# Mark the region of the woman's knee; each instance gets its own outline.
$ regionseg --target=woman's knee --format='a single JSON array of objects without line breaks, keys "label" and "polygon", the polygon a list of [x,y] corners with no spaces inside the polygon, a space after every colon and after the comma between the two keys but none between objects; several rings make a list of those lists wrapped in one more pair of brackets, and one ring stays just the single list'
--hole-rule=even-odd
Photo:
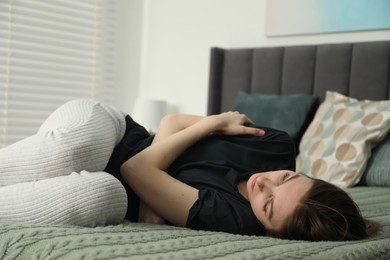
[{"label": "woman's knee", "polygon": [[82,170],[95,171],[100,171],[104,169],[115,147],[123,137],[126,129],[125,114],[115,108],[105,104],[90,100],[74,100],[65,104],[56,110],[42,125],[39,131],[38,135],[42,140],[39,145],[51,149],[52,153],[65,163],[71,162],[75,166],[72,171],[78,172]]},{"label": "woman's knee", "polygon": [[78,209],[87,213],[85,217],[85,223],[80,223],[85,226],[97,226],[111,224],[117,224],[123,222],[127,209],[128,204],[126,191],[120,181],[111,175],[105,172],[91,172],[83,171],[80,173],[72,173],[69,178],[75,178],[81,180],[80,186],[85,188],[82,201],[84,206],[79,205]]},{"label": "woman's knee", "polygon": [[116,108],[112,106],[94,100],[84,99],[79,99],[66,102],[49,115],[38,131],[38,133],[46,133],[55,130],[65,133],[76,129],[93,128],[98,128],[102,126],[110,126],[110,134],[116,135],[117,139],[121,139],[125,131],[126,126],[125,119],[125,114]]},{"label": "woman's knee", "polygon": [[94,107],[98,102],[96,101],[84,99],[80,99],[76,100],[72,100],[65,103],[60,106],[51,113],[40,127],[37,133],[44,133],[61,128],[63,128],[63,130],[72,128],[81,125],[91,117]]}]

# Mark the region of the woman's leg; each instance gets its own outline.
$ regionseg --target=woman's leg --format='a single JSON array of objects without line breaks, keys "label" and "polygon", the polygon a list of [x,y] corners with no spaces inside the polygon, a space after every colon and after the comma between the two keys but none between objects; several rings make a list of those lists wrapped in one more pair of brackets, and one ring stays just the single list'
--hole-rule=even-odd
[{"label": "woman's leg", "polygon": [[126,129],[125,114],[114,108],[105,104],[90,100],[75,100],[64,104],[51,114],[48,118],[42,125],[37,134],[9,146],[0,150],[0,187],[18,183],[34,181],[61,176],[68,175],[73,172],[79,172],[83,170],[93,172],[98,171],[102,171],[105,167],[115,146],[122,138]]},{"label": "woman's leg", "polygon": [[122,138],[126,129],[125,114],[110,106],[91,100],[75,100],[65,104],[52,113],[42,125],[37,134],[0,150],[0,220],[33,223],[69,224],[90,226],[119,223],[123,221],[127,208],[127,196],[122,184],[115,178],[109,174],[102,171],[105,167],[115,146]]},{"label": "woman's leg", "polygon": [[122,185],[116,178],[105,172],[89,172],[83,171],[80,173],[72,173],[67,176],[62,176],[44,180],[16,184],[3,187],[0,187],[0,221],[7,221],[29,223],[52,224],[67,224],[85,226],[92,226],[112,224],[117,224],[122,222],[126,213],[127,207],[127,198],[125,190]]}]

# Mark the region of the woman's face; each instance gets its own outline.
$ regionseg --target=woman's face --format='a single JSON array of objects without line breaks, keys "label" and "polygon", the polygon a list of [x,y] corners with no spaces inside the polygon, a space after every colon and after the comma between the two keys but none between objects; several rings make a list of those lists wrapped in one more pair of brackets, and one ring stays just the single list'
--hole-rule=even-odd
[{"label": "woman's face", "polygon": [[275,171],[255,174],[250,177],[246,184],[247,199],[249,200],[254,213],[267,230],[278,231],[280,230],[287,219],[293,212],[303,197],[313,184],[314,181],[304,176],[288,170],[282,170],[280,171]]}]

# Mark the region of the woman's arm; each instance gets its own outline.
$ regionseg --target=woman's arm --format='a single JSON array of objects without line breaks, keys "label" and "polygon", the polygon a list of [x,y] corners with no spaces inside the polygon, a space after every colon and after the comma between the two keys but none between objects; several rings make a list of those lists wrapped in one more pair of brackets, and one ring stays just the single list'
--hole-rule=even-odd
[{"label": "woman's arm", "polygon": [[[160,124],[152,143],[153,144],[163,139],[196,123],[201,120],[203,116],[190,115],[178,114],[171,114],[164,117],[160,122]],[[164,224],[165,220],[149,207],[144,201],[140,200],[139,212],[138,219],[139,222],[147,223],[160,224]]]},{"label": "woman's arm", "polygon": [[178,114],[171,114],[166,116],[160,121],[160,124],[157,131],[157,132],[153,141],[153,143],[155,143],[163,139],[192,125],[198,122],[205,117],[201,116],[194,115]]},{"label": "woman's arm", "polygon": [[243,124],[251,122],[246,116],[235,112],[229,112],[218,115],[205,117],[199,120],[194,124],[155,143],[130,159],[122,165],[121,172],[125,180],[147,205],[160,216],[177,226],[185,226],[188,216],[189,210],[198,198],[198,190],[175,179],[165,172],[166,168],[187,148],[204,137],[214,133],[219,133],[229,135],[235,135],[246,134],[262,136],[264,131],[254,128],[243,126]]}]

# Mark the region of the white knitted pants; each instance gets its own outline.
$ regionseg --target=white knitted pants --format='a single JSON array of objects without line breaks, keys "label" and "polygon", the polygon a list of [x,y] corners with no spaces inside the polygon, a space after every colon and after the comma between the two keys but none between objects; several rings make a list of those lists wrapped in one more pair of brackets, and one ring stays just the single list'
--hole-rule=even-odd
[{"label": "white knitted pants", "polygon": [[0,150],[0,221],[8,221],[30,223],[65,224],[88,226],[115,224],[123,221],[127,208],[127,196],[122,184],[110,174],[103,172],[113,150],[125,133],[126,126],[124,114],[111,106],[90,100],[75,100],[64,104],[51,114],[36,134]]}]

